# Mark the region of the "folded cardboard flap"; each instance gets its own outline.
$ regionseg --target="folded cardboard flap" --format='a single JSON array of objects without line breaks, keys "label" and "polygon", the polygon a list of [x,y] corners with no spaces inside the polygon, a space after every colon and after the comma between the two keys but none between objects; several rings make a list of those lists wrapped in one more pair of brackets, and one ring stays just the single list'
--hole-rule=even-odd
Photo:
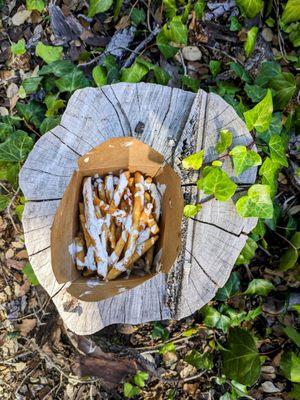
[{"label": "folded cardboard flap", "polygon": [[51,255],[53,272],[58,282],[63,283],[69,282],[68,292],[75,297],[85,301],[96,301],[103,300],[135,287],[156,275],[157,271],[153,270],[144,276],[131,276],[106,282],[97,277],[91,278],[83,277],[80,272],[76,270],[69,249],[79,229],[78,214],[78,205],[82,197],[82,182],[84,177],[96,174],[103,175],[110,173],[117,173],[121,170],[139,171],[145,175],[151,176],[155,182],[166,186],[162,201],[162,213],[159,223],[160,230],[159,239],[155,247],[156,254],[161,254],[159,270],[165,273],[169,272],[180,250],[181,238],[181,224],[183,208],[183,199],[179,177],[169,165],[164,163],[164,157],[147,145],[133,138],[122,137],[110,139],[78,159],[78,169],[73,175],[56,212],[51,233]]}]

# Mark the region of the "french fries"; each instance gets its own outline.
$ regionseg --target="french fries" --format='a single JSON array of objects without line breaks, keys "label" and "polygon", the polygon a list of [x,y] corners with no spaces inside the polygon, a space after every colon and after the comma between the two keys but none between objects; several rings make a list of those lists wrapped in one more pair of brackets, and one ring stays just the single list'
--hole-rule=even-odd
[{"label": "french fries", "polygon": [[136,264],[138,268],[143,268],[146,273],[150,272],[155,252],[154,245],[159,237],[159,221],[161,210],[161,195],[151,177],[143,176],[141,172],[120,171],[119,174],[108,174],[103,177],[96,176],[84,178],[82,191],[83,199],[79,204],[79,214],[80,230],[73,243],[73,256],[76,267],[85,276],[99,275],[107,281],[115,279],[125,271],[131,271]]}]

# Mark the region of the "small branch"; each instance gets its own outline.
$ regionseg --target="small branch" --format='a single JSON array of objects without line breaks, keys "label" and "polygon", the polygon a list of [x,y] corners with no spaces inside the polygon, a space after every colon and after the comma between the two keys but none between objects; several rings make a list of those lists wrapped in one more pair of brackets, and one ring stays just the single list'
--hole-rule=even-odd
[{"label": "small branch", "polygon": [[14,222],[13,218],[11,214],[11,208],[20,190],[19,186],[18,188],[8,205],[7,208],[7,213],[10,220],[13,226],[15,231],[18,232],[19,232],[19,231],[16,226]]},{"label": "small branch", "polygon": [[156,27],[149,36],[148,36],[137,46],[133,52],[128,58],[123,65],[123,68],[127,68],[131,66],[135,60],[135,59],[139,53],[140,54],[143,49],[156,37],[161,30],[161,28],[157,27]]}]

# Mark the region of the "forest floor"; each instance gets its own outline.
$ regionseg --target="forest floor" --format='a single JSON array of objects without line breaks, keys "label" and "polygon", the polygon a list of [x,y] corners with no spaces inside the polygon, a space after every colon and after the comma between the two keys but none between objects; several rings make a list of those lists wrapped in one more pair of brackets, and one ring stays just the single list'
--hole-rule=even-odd
[{"label": "forest floor", "polygon": [[[69,400],[126,398],[147,399],[181,399],[232,400],[241,398],[261,400],[300,399],[300,306],[298,250],[300,246],[299,221],[299,141],[300,115],[299,80],[300,10],[296,0],[286,2],[253,0],[199,1],[90,0],[90,4],[77,0],[61,0],[47,5],[44,0],[0,1],[1,24],[0,37],[0,346],[0,399],[60,399]],[[258,181],[271,187],[274,211],[273,218],[261,219],[248,240],[226,285],[206,307],[181,321],[165,321],[134,326],[116,325],[108,327],[91,338],[97,343],[110,343],[109,351],[124,352],[125,370],[133,357],[143,357],[149,365],[147,373],[121,374],[119,379],[111,369],[105,379],[95,366],[95,376],[77,376],[78,368],[82,362],[82,354],[66,330],[51,300],[34,275],[25,248],[21,222],[24,200],[18,185],[18,172],[35,142],[42,134],[58,124],[69,97],[78,88],[101,85],[118,81],[159,83],[196,92],[200,88],[217,93],[233,106],[242,119],[245,112],[260,103],[270,88],[273,98],[272,117],[266,129],[253,129],[252,133],[265,167],[259,171]],[[271,143],[273,135],[280,141],[277,148]],[[261,111],[259,116],[264,122],[267,117]]]}]

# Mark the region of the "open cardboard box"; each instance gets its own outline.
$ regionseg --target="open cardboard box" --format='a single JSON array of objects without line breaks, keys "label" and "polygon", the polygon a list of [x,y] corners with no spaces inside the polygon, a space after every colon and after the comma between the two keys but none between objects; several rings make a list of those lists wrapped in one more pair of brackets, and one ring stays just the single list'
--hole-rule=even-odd
[{"label": "open cardboard box", "polygon": [[[58,283],[68,283],[67,291],[73,296],[84,301],[96,301],[103,300],[135,287],[156,275],[159,272],[169,272],[179,252],[181,243],[181,224],[183,208],[183,197],[181,189],[180,179],[171,166],[165,163],[162,155],[140,141],[130,137],[110,139],[78,159],[78,168],[74,173],[56,212],[51,234],[51,257],[53,271]],[[146,175],[153,177],[154,181],[166,186],[162,201],[162,213],[159,224],[160,230],[159,239],[155,247],[155,252],[161,252],[159,271],[154,271],[142,277],[133,275],[128,278],[121,277],[111,281],[106,282],[97,277],[90,278],[82,276],[75,266],[68,249],[79,229],[78,206],[79,202],[82,198],[82,182],[84,177],[91,176],[97,173],[101,176],[110,172],[115,173],[127,169],[132,172],[139,171]]]}]

